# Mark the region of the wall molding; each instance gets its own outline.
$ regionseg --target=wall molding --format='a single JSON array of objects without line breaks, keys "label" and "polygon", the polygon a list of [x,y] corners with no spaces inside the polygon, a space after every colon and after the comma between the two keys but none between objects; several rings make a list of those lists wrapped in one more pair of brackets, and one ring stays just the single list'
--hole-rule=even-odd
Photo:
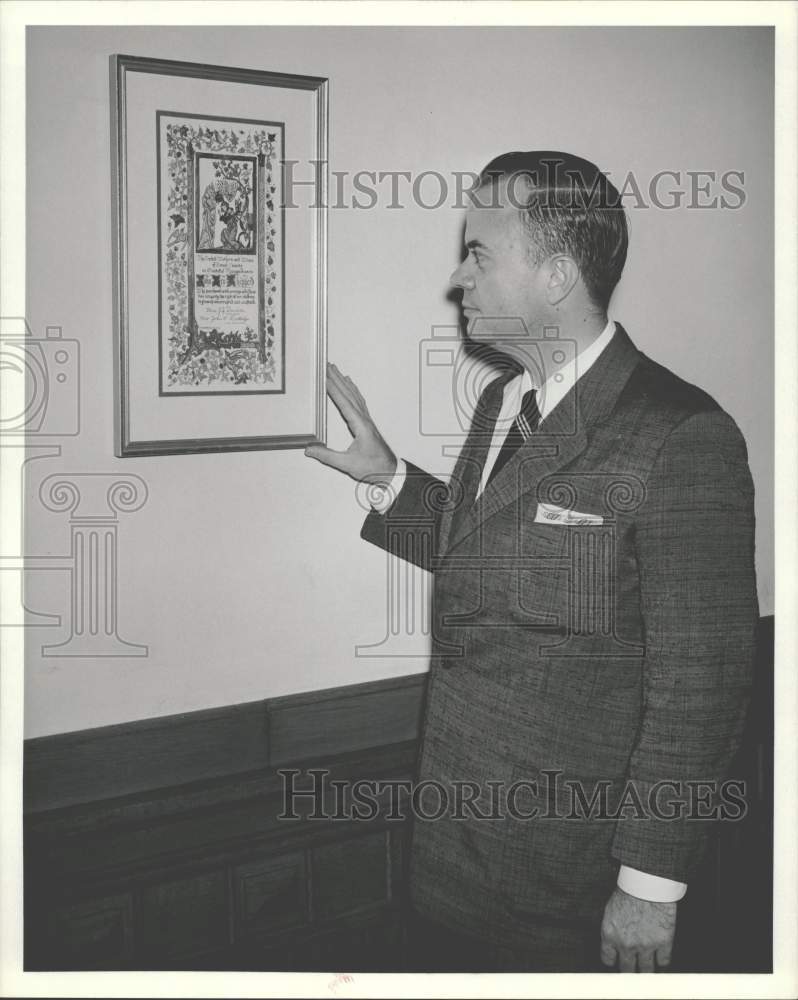
[{"label": "wall molding", "polygon": [[113,725],[25,740],[24,750],[24,812],[29,814],[200,782],[218,779],[226,783],[232,777],[306,759],[315,759],[417,739],[426,676],[425,672],[406,676]]}]

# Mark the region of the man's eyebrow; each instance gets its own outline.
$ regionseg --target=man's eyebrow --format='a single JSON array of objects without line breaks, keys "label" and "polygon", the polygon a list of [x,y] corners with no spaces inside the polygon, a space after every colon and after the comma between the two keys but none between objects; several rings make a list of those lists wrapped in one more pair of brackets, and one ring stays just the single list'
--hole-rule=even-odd
[{"label": "man's eyebrow", "polygon": [[467,241],[465,245],[467,249],[483,249],[487,251],[488,247],[478,239],[472,239]]}]

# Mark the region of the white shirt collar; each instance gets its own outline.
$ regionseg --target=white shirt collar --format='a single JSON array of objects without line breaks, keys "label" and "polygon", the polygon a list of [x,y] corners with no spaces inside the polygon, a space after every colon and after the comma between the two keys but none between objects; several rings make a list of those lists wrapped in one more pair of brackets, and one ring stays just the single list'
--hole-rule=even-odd
[{"label": "white shirt collar", "polygon": [[[610,342],[615,332],[615,323],[610,319],[600,335],[586,348],[557,371],[552,373],[538,390],[536,400],[542,421],[565,396],[579,378],[587,372]],[[505,385],[501,407],[483,468],[477,496],[481,495],[508,432],[520,410],[523,394],[533,387],[532,377],[526,370]]]},{"label": "white shirt collar", "polygon": [[600,335],[588,346],[561,368],[547,377],[542,386],[535,386],[530,372],[526,370],[505,386],[501,416],[506,417],[510,414],[504,412],[506,406],[514,408],[511,420],[519,413],[522,396],[531,388],[537,388],[537,404],[543,420],[549,414],[575,384],[592,366],[610,342],[615,332],[615,323],[610,319]]}]

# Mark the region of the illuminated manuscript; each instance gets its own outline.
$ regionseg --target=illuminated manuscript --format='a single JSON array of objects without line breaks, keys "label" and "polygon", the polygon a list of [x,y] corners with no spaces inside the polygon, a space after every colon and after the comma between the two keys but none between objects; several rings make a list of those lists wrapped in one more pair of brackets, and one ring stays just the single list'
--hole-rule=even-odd
[{"label": "illuminated manuscript", "polygon": [[160,395],[232,394],[285,392],[283,304],[284,258],[282,204],[283,123],[200,116],[159,111],[157,115],[158,163],[159,369]]}]

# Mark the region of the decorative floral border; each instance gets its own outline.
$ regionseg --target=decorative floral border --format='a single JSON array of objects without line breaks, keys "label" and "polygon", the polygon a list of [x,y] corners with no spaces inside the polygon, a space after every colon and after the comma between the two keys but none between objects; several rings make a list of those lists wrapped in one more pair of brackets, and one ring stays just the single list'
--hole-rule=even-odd
[{"label": "decorative floral border", "polygon": [[[166,198],[167,238],[162,249],[169,323],[166,386],[182,386],[201,391],[203,386],[227,386],[226,392],[235,392],[240,385],[250,392],[256,387],[273,384],[282,367],[275,355],[275,342],[281,334],[277,306],[280,299],[279,281],[282,264],[277,215],[281,193],[278,189],[279,174],[274,168],[278,161],[278,135],[274,126],[244,127],[238,123],[219,128],[192,124],[187,117],[181,124],[166,123],[166,138],[169,185]],[[265,226],[265,245],[267,256],[262,269],[265,313],[265,360],[260,360],[257,350],[235,346],[209,346],[198,352],[188,352],[189,334],[188,297],[194,290],[188,288],[189,267],[186,223],[194,206],[188,204],[188,172],[193,169],[193,157],[189,147],[196,153],[214,153],[256,156],[261,153],[265,158],[265,204],[257,207]]]}]

